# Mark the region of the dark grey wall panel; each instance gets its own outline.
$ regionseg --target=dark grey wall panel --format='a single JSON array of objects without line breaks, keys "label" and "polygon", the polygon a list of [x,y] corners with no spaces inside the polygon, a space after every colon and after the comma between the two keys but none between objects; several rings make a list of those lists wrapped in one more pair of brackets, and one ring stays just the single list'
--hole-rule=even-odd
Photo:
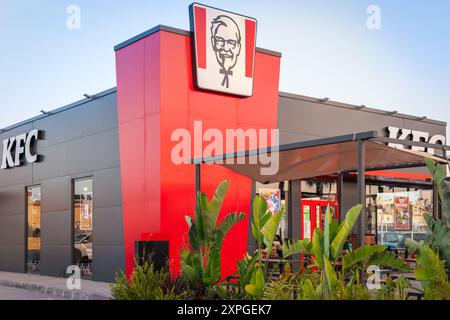
[{"label": "dark grey wall panel", "polygon": [[21,185],[16,185],[9,187],[0,189],[0,216],[5,215],[9,215],[16,214],[20,212],[24,213],[25,207],[25,200],[26,196],[25,191],[25,186]]},{"label": "dark grey wall panel", "polygon": [[112,207],[110,208],[98,208],[94,210],[93,225],[94,223],[94,233],[93,242],[95,246],[124,246],[123,230],[122,211],[122,207]]},{"label": "dark grey wall panel", "polygon": [[[4,216],[0,216],[0,244],[11,245],[24,245],[25,241],[25,216],[20,212],[19,214],[13,215]],[[0,261],[3,257],[0,257]]]},{"label": "dark grey wall panel", "polygon": [[54,115],[38,120],[34,122],[34,128],[45,131],[45,140],[39,142],[39,146],[42,148],[75,139],[87,136],[91,136],[99,132],[117,128],[117,119],[116,112],[111,110],[111,106],[116,106],[116,94],[111,94],[100,99],[87,102],[76,107]]},{"label": "dark grey wall panel", "polygon": [[120,163],[118,151],[119,150],[118,141],[118,129],[107,130],[94,135],[73,140],[68,143],[61,143],[46,148],[40,149],[46,160],[40,163],[34,164],[34,180],[40,180],[59,177],[67,175],[71,175],[114,167],[118,167]]},{"label": "dark grey wall panel", "polygon": [[[34,128],[44,131],[44,140],[37,141],[37,153],[43,156],[43,161],[8,170],[0,170],[0,248],[0,270],[23,272],[25,263],[25,225],[26,221],[25,186],[42,185],[41,207],[41,274],[63,277],[66,267],[72,264],[71,258],[73,249],[72,228],[72,179],[92,176],[94,181],[94,248],[94,263],[97,267],[94,271],[94,276],[105,281],[113,281],[115,271],[124,268],[123,245],[123,230],[120,185],[120,162],[118,138],[117,103],[116,91],[110,91],[93,100],[84,100],[23,123],[0,134],[0,140],[28,132]],[[106,246],[114,246],[109,249],[101,249]]]},{"label": "dark grey wall panel", "polygon": [[346,180],[343,184],[343,191],[342,189],[343,195],[343,202],[341,206],[342,213],[345,217],[345,215],[348,211],[349,210],[358,203],[357,190],[356,183],[352,182],[348,182]]},{"label": "dark grey wall panel", "polygon": [[43,212],[41,215],[41,245],[43,251],[48,246],[62,245],[69,246],[72,244],[71,230],[72,220],[72,216],[70,211],[62,211],[60,212]]},{"label": "dark grey wall panel", "polygon": [[25,252],[24,245],[8,245],[0,244],[0,270],[10,272],[25,272],[25,263],[24,258]]},{"label": "dark grey wall panel", "polygon": [[56,178],[49,180],[42,181],[41,186],[41,192],[42,198],[46,200],[41,202],[41,207],[42,212],[70,211],[72,205],[71,200],[72,188],[71,181],[70,177],[62,177],[60,178]]},{"label": "dark grey wall panel", "polygon": [[[17,185],[19,184],[28,185],[32,184],[32,165],[28,164],[23,166],[12,169],[1,170],[0,175],[0,188]],[[2,155],[2,151],[0,151],[0,158]]]},{"label": "dark grey wall panel", "polygon": [[48,245],[43,247],[41,251],[41,269],[40,273],[43,275],[59,277],[65,276],[65,272],[68,266],[72,265],[71,256],[71,246],[63,245]]},{"label": "dark grey wall panel", "polygon": [[121,187],[120,180],[120,167],[116,167],[110,169],[100,170],[95,172],[93,189],[94,187],[94,195],[95,197],[94,208],[117,207],[122,205]]},{"label": "dark grey wall panel", "polygon": [[123,246],[98,246],[94,244],[93,249],[95,254],[102,257],[102,259],[98,259],[94,258],[93,265],[93,280],[98,281],[108,281],[108,282],[113,280],[110,275],[113,275],[121,270],[125,270],[125,259]]},{"label": "dark grey wall panel", "polygon": [[429,132],[433,135],[438,134],[446,135],[446,128],[445,124],[432,121],[421,121],[409,119],[410,117],[399,115],[391,115],[383,114],[378,110],[369,109],[365,110],[358,110],[347,107],[340,106],[341,104],[322,103],[309,101],[312,99],[293,95],[281,95],[279,98],[278,124],[281,131],[281,143],[287,143],[301,141],[303,136],[307,141],[313,137],[327,137],[363,131],[369,131],[373,130],[378,131],[380,135],[385,136],[386,134],[385,127],[390,126],[411,129]]}]

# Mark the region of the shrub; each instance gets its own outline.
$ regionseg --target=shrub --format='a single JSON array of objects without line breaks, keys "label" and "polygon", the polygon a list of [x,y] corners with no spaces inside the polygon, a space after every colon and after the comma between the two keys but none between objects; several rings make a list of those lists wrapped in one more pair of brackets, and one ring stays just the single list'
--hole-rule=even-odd
[{"label": "shrub", "polygon": [[129,280],[124,273],[116,274],[116,283],[111,285],[111,293],[114,300],[180,300],[188,298],[189,295],[181,278],[174,281],[173,282],[168,272],[164,270],[159,271],[154,268],[153,265],[146,262],[142,265],[137,264]]}]

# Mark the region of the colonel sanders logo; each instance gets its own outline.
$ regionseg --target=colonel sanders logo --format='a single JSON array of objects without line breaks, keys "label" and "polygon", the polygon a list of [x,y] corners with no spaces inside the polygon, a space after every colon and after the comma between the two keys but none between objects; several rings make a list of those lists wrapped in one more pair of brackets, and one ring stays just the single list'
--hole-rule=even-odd
[{"label": "colonel sanders logo", "polygon": [[201,89],[249,97],[253,95],[253,87],[257,23],[255,19],[195,3],[190,7],[191,15],[191,29],[193,33],[194,58],[193,62],[195,70],[194,77],[196,88]]},{"label": "colonel sanders logo", "polygon": [[241,50],[241,34],[238,26],[232,18],[224,15],[220,15],[213,20],[211,29],[212,39],[212,45],[217,61],[221,68],[219,72],[224,75],[221,85],[229,89],[229,77],[234,75],[232,69],[236,66]]}]

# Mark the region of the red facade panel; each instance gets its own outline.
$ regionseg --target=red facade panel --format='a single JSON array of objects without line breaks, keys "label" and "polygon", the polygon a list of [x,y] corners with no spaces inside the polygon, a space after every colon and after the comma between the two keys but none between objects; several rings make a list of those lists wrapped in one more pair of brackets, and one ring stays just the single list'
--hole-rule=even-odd
[{"label": "red facade panel", "polygon": [[[193,215],[195,204],[195,171],[193,165],[175,165],[171,158],[172,147],[177,143],[170,140],[174,130],[182,128],[189,130],[193,139],[195,120],[202,121],[203,132],[209,128],[220,129],[225,136],[225,129],[242,128],[277,128],[278,88],[280,57],[260,53],[256,54],[254,96],[249,99],[196,90],[194,87],[190,37],[165,31],[160,31],[121,49],[117,53],[118,104],[119,112],[119,131],[121,159],[126,266],[128,275],[132,270],[134,255],[134,240],[169,240],[170,269],[174,277],[179,271],[179,254],[188,229],[185,220],[185,215]],[[202,190],[211,197],[220,181],[227,179],[231,180],[230,188],[220,216],[239,210],[249,215],[251,188],[251,180],[217,166],[202,166]],[[245,253],[247,248],[248,218],[231,231],[224,244],[222,263],[223,275],[235,272],[236,263]]]}]

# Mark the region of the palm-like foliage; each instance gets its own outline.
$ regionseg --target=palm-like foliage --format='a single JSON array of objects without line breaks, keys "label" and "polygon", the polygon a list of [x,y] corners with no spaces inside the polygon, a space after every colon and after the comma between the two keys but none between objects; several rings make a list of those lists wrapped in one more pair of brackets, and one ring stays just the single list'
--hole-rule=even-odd
[{"label": "palm-like foliage", "polygon": [[199,192],[197,196],[197,200],[194,220],[190,217],[185,217],[189,227],[189,243],[182,249],[181,258],[181,266],[183,275],[190,285],[195,288],[210,288],[215,285],[222,279],[220,265],[220,254],[224,239],[233,226],[246,218],[243,213],[233,213],[228,215],[219,222],[217,221],[222,204],[229,186],[229,181],[223,181],[218,187],[210,202],[206,194]]},{"label": "palm-like foliage", "polygon": [[[262,261],[261,254],[263,245],[266,245],[266,252],[270,253],[281,219],[286,209],[283,207],[278,211],[273,214],[267,209],[267,203],[265,199],[257,195],[253,201],[252,234],[258,245],[258,250],[252,259],[247,258],[237,264],[241,266],[239,269],[239,286],[254,299],[261,299],[264,293],[264,289],[266,288],[266,278],[268,267],[267,261]],[[243,266],[249,267],[245,271]]]},{"label": "palm-like foliage", "polygon": [[[354,280],[344,283],[344,279],[349,272],[352,280],[357,278],[354,278],[356,270],[365,269],[371,265],[385,266],[405,271],[409,270],[408,266],[401,261],[392,254],[386,251],[387,247],[379,245],[372,246],[366,245],[346,254],[341,257],[344,244],[359,217],[362,207],[361,205],[357,205],[349,210],[344,221],[338,227],[338,223],[331,217],[331,208],[328,206],[325,217],[324,230],[315,229],[311,242],[307,239],[300,240],[293,244],[289,242],[283,246],[283,254],[285,258],[297,254],[303,254],[313,256],[314,260],[313,266],[317,267],[321,275],[322,284],[314,288],[314,293],[320,292],[323,298],[335,298],[339,291],[343,296],[351,292],[362,292],[359,283]],[[342,270],[339,274],[336,270],[337,263],[342,257]]]},{"label": "palm-like foliage", "polygon": [[449,184],[445,181],[446,175],[446,167],[438,164],[432,160],[426,159],[425,160],[429,170],[433,176],[433,180],[438,189],[442,213],[444,220],[443,222],[435,219],[427,215],[423,215],[431,232],[431,236],[426,240],[426,244],[431,246],[439,250],[448,267],[450,266],[450,232],[448,228],[450,221],[450,189]]},{"label": "palm-like foliage", "polygon": [[425,162],[427,166],[433,177],[434,182],[438,188],[443,217],[450,223],[450,188],[449,184],[445,180],[447,174],[446,170],[446,166],[441,165],[430,159],[425,158]]},{"label": "palm-like foliage", "polygon": [[441,299],[450,300],[450,285],[445,268],[444,262],[439,259],[439,255],[434,252],[432,248],[422,243],[418,243],[411,239],[407,239],[406,244],[411,251],[416,251],[417,253],[415,271],[414,269],[415,278],[421,282],[425,292],[425,298],[435,300]]}]

